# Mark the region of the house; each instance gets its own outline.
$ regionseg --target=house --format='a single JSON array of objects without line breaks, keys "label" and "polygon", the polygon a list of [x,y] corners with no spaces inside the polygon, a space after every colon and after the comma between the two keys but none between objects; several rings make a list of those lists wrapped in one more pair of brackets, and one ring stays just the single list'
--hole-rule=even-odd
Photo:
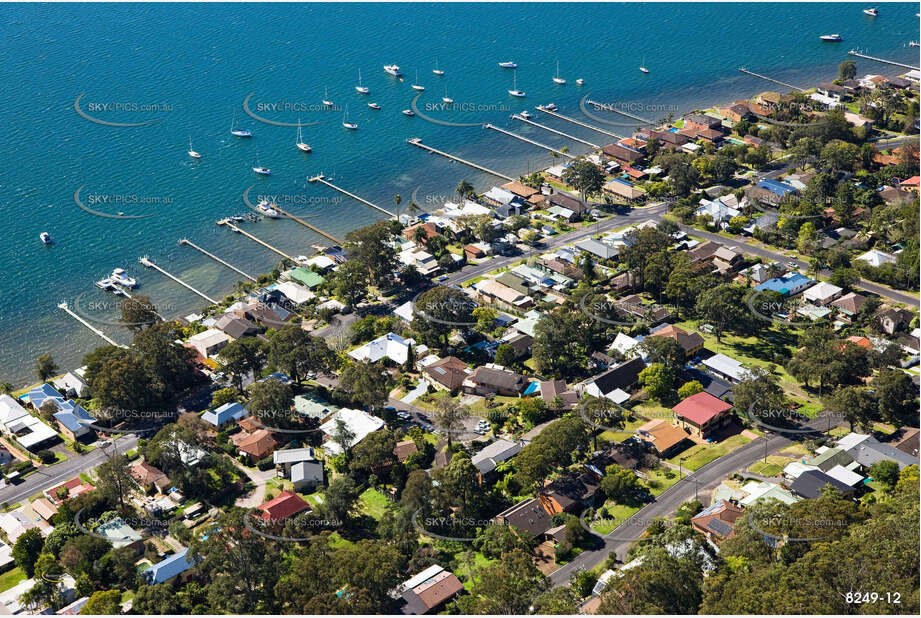
[{"label": "house", "polygon": [[160,492],[164,492],[171,484],[170,480],[165,473],[148,463],[144,462],[138,462],[129,467],[129,473],[132,477],[145,492],[148,492],[155,488]]},{"label": "house", "polygon": [[895,264],[897,260],[896,256],[876,249],[872,249],[853,259],[859,261],[861,261],[878,268],[884,264]]},{"label": "house", "polygon": [[579,398],[579,394],[575,391],[566,387],[565,381],[559,380],[554,380],[550,381],[540,381],[539,386],[541,399],[552,409],[558,400],[563,409],[571,409],[578,404]]},{"label": "house", "polygon": [[313,447],[306,447],[304,448],[293,448],[273,451],[273,462],[280,477],[286,477],[290,476],[292,466],[298,463],[307,462],[312,462],[317,461]]},{"label": "house", "polygon": [[64,401],[57,404],[59,410],[53,414],[53,418],[56,420],[59,431],[71,441],[75,441],[79,438],[93,433],[92,423],[95,423],[96,419],[91,415],[81,406],[70,401]]},{"label": "house", "polygon": [[684,428],[702,439],[706,439],[712,432],[732,422],[734,416],[731,412],[732,405],[705,392],[700,392],[685,399],[672,408],[678,425]]},{"label": "house", "polygon": [[640,373],[646,366],[642,358],[633,358],[627,360],[584,383],[583,390],[585,394],[595,397],[607,398],[617,404],[623,403],[630,398],[630,391],[634,390],[638,382],[638,377]]},{"label": "house", "polygon": [[471,457],[471,461],[478,471],[480,484],[485,482],[491,478],[498,464],[510,459],[519,453],[522,447],[520,443],[503,439],[499,439],[485,447]]},{"label": "house", "polygon": [[801,501],[789,491],[777,484],[765,481],[749,481],[743,486],[741,491],[747,495],[739,501],[740,505],[747,508],[763,500],[775,499],[788,505]]},{"label": "house", "polygon": [[643,356],[642,351],[636,347],[642,342],[623,333],[619,332],[608,348],[608,351],[616,351],[625,358],[631,358],[637,356]]},{"label": "house", "polygon": [[104,536],[113,546],[116,549],[129,546],[134,546],[136,550],[143,547],[141,534],[129,525],[120,517],[115,517],[96,527],[95,533]]},{"label": "house", "polygon": [[386,358],[401,366],[407,361],[409,347],[415,344],[414,339],[405,339],[391,332],[381,336],[374,340],[348,352],[349,356],[356,360],[372,363]]},{"label": "house", "polygon": [[766,143],[764,139],[751,135],[746,134],[743,138],[743,142],[749,145],[756,147],[762,146]]},{"label": "house", "polygon": [[694,356],[703,348],[705,341],[703,337],[695,331],[691,333],[671,324],[667,324],[652,330],[647,337],[661,337],[675,340],[684,349],[686,357],[690,358]]},{"label": "house", "polygon": [[850,495],[854,491],[852,487],[838,480],[819,470],[807,470],[795,479],[791,486],[791,491],[797,496],[808,499],[812,499],[820,497],[826,486],[830,486],[835,489],[846,495]]},{"label": "house", "polygon": [[902,427],[890,437],[891,442],[891,446],[915,458],[919,457],[919,428]]},{"label": "house", "polygon": [[433,363],[425,367],[422,371],[422,377],[436,388],[441,388],[450,391],[455,391],[459,389],[468,375],[469,371],[466,363],[457,358],[452,356],[448,356]]},{"label": "house", "polygon": [[463,382],[462,386],[465,393],[489,396],[497,395],[504,396],[520,396],[531,382],[521,375],[509,371],[482,366],[478,366]]},{"label": "house", "polygon": [[414,440],[408,439],[397,442],[392,453],[397,457],[398,461],[403,462],[410,456],[418,452],[419,452]]},{"label": "house", "polygon": [[28,518],[25,514],[18,510],[14,510],[9,512],[0,513],[0,528],[5,532],[10,544],[14,545],[20,536],[30,529],[38,527],[35,523]]},{"label": "house", "polygon": [[788,183],[771,179],[760,180],[755,186],[746,188],[746,194],[750,199],[754,199],[773,206],[777,206],[797,193],[797,189]]},{"label": "house", "polygon": [[607,467],[614,464],[628,470],[636,469],[640,462],[638,456],[627,446],[623,443],[614,443],[609,445],[607,449],[594,455],[586,466],[600,478],[605,476]]},{"label": "house", "polygon": [[610,159],[614,160],[621,164],[626,164],[630,165],[645,158],[645,153],[635,148],[630,147],[620,143],[612,143],[603,146],[601,150],[604,155]]},{"label": "house", "polygon": [[258,333],[259,329],[253,324],[246,319],[235,315],[232,313],[225,313],[215,322],[214,327],[234,339],[237,339],[246,336],[252,336]]},{"label": "house", "polygon": [[642,189],[620,178],[614,178],[603,185],[602,189],[606,192],[618,197],[624,198],[629,201],[633,201],[641,199],[646,196],[646,192]]},{"label": "house", "polygon": [[298,495],[290,491],[284,490],[277,497],[265,502],[255,509],[259,512],[258,517],[265,521],[276,522],[280,522],[299,513],[310,510],[310,504]]},{"label": "house", "polygon": [[743,509],[728,501],[717,500],[690,520],[693,528],[705,536],[712,542],[716,544],[732,536],[734,524],[744,513]]},{"label": "house", "polygon": [[249,456],[250,460],[254,462],[262,459],[273,452],[277,444],[272,433],[266,429],[258,429],[251,433],[243,432],[233,435],[232,440],[240,452]]},{"label": "house", "polygon": [[54,386],[61,391],[69,396],[76,397],[80,397],[83,391],[88,386],[81,374],[73,372],[67,372],[66,374],[58,378],[53,381]]},{"label": "house", "polygon": [[209,410],[202,414],[201,419],[205,422],[210,424],[216,428],[221,429],[225,426],[247,416],[248,412],[242,404],[238,402],[228,402],[213,410]]},{"label": "house", "polygon": [[635,275],[628,271],[618,275],[610,280],[609,284],[613,293],[619,293],[632,290],[635,284]]},{"label": "house", "polygon": [[921,177],[916,175],[900,182],[899,187],[909,191],[913,192],[917,195],[921,190]]},{"label": "house", "polygon": [[793,271],[784,274],[784,275],[770,279],[758,285],[754,288],[759,291],[772,291],[777,292],[786,297],[793,296],[805,290],[815,284],[815,281],[797,272]]},{"label": "house", "polygon": [[526,309],[534,304],[534,299],[529,295],[520,293],[492,278],[488,278],[477,282],[472,287],[477,294],[484,302],[507,306],[512,309]]},{"label": "house", "polygon": [[536,498],[529,498],[515,505],[496,515],[493,520],[496,524],[511,526],[533,538],[538,538],[552,527],[552,519],[550,514],[544,509]]},{"label": "house", "polygon": [[163,583],[183,573],[194,566],[191,560],[188,556],[188,548],[187,548],[153,565],[142,573],[143,577],[149,585],[154,585]]},{"label": "house", "polygon": [[742,104],[737,103],[724,108],[720,108],[719,111],[722,115],[734,123],[738,123],[744,119],[751,117],[751,112],[747,106]]},{"label": "house", "polygon": [[575,243],[575,248],[579,250],[584,251],[594,256],[603,260],[607,260],[612,259],[617,256],[618,252],[616,248],[592,238],[586,238]]},{"label": "house", "polygon": [[300,306],[316,298],[316,294],[305,287],[291,280],[279,282],[272,287],[283,295],[287,300],[296,305]]},{"label": "house", "polygon": [[543,508],[551,515],[564,512],[573,513],[579,513],[585,508],[592,506],[597,492],[600,486],[598,478],[590,472],[585,472],[577,476],[565,476],[548,482],[538,493],[538,500]]},{"label": "house", "polygon": [[453,573],[436,564],[429,567],[401,584],[400,589],[401,597],[405,603],[399,610],[403,615],[423,615],[438,610],[453,597],[464,590],[463,584]]},{"label": "house", "polygon": [[537,189],[526,185],[518,181],[512,181],[501,186],[501,188],[510,192],[519,198],[526,201],[535,196],[539,196],[541,192]]},{"label": "house", "polygon": [[423,244],[426,243],[433,238],[441,235],[434,223],[426,222],[410,226],[403,229],[402,234],[403,238],[410,241],[417,241],[417,234]]},{"label": "house", "polygon": [[57,404],[63,402],[64,398],[54,387],[47,383],[44,383],[31,389],[27,394],[27,398],[29,402],[37,412],[41,409],[47,401],[52,401]]},{"label": "house", "polygon": [[590,206],[583,202],[578,198],[566,192],[555,191],[547,197],[548,203],[552,206],[559,206],[570,210],[580,215],[590,210]]},{"label": "house", "polygon": [[330,420],[320,426],[320,430],[329,438],[322,445],[326,452],[335,455],[342,454],[345,450],[335,439],[338,429],[338,421],[342,421],[354,437],[348,447],[352,447],[359,443],[370,434],[382,428],[385,424],[382,419],[361,410],[342,408],[333,415]]},{"label": "house", "polygon": [[878,461],[888,460],[893,461],[898,464],[900,470],[911,465],[918,465],[918,458],[912,456],[902,451],[887,444],[883,444],[872,437],[868,437],[851,448],[847,451],[849,455],[863,467],[868,468]]},{"label": "house", "polygon": [[649,141],[654,139],[658,141],[661,147],[669,148],[674,150],[683,146],[690,142],[690,138],[686,135],[677,132],[652,130],[648,131]]},{"label": "house", "polygon": [[830,305],[849,318],[853,318],[860,310],[860,309],[867,300],[866,296],[853,292],[851,292],[832,301]]},{"label": "house", "polygon": [[636,435],[639,440],[651,447],[656,454],[662,458],[670,457],[686,448],[692,443],[687,432],[683,429],[672,424],[663,419],[655,419],[637,428]]},{"label": "house", "polygon": [[721,119],[701,113],[692,113],[684,116],[685,124],[685,128],[700,129],[718,129],[721,127],[722,123]]},{"label": "house", "polygon": [[30,451],[35,450],[45,443],[58,439],[57,433],[40,419],[29,414],[17,401],[7,394],[1,394],[0,399],[0,429],[6,434],[14,438],[18,444]]},{"label": "house", "polygon": [[743,380],[748,375],[748,370],[743,364],[736,360],[723,354],[719,353],[701,361],[707,368],[718,376],[722,377],[733,383],[737,383]]},{"label": "house", "polygon": [[211,328],[187,338],[188,345],[195,349],[202,357],[207,358],[217,353],[230,342],[231,338],[222,331],[215,328]]},{"label": "house", "polygon": [[865,480],[864,476],[850,469],[839,465],[837,465],[825,472],[829,476],[843,483],[849,487],[854,488],[856,487]]},{"label": "house", "polygon": [[58,508],[45,497],[41,497],[31,502],[32,510],[46,521],[50,522],[52,518],[57,512]]},{"label": "house", "polygon": [[473,244],[464,245],[464,252],[467,260],[476,260],[486,258],[490,250],[489,246],[484,243],[475,243]]},{"label": "house", "polygon": [[875,315],[882,329],[889,335],[893,335],[908,324],[913,318],[913,313],[906,309],[899,309],[886,305],[879,307]]},{"label": "house", "polygon": [[[700,206],[695,210],[695,215],[699,217],[709,216],[714,224],[720,227],[725,228],[730,219],[739,215],[741,211],[736,207],[738,204],[733,196],[726,196],[712,200],[700,199]],[[724,199],[729,197],[733,198],[732,200]]]},{"label": "house", "polygon": [[307,288],[308,290],[312,290],[322,284],[325,280],[322,276],[310,269],[299,266],[282,273],[282,279],[292,280]]}]

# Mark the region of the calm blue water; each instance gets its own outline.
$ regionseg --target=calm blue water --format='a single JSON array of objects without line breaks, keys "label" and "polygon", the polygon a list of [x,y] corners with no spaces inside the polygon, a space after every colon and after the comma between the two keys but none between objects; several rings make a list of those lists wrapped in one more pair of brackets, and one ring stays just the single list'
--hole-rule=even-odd
[{"label": "calm blue water", "polygon": [[[144,254],[215,298],[232,290],[236,274],[175,241],[184,236],[253,274],[269,270],[279,259],[267,249],[215,225],[216,218],[245,211],[241,193],[287,195],[287,208],[338,236],[384,215],[317,185],[305,186],[305,177],[322,171],[348,189],[389,209],[396,192],[432,209],[445,200],[462,178],[483,190],[498,180],[404,144],[410,136],[513,176],[550,164],[550,153],[478,127],[441,126],[399,114],[416,94],[410,89],[416,70],[427,89],[417,104],[439,103],[446,90],[465,109],[428,115],[459,123],[493,122],[506,127],[509,113],[553,100],[567,114],[579,115],[578,100],[588,91],[595,100],[639,105],[652,119],[777,88],[736,71],[740,65],[802,86],[832,77],[851,46],[888,59],[917,63],[919,54],[906,43],[918,37],[917,4],[884,4],[877,19],[863,16],[860,4],[718,4],[462,5],[2,5],[0,124],[5,127],[6,156],[0,186],[6,241],[0,255],[0,379],[19,383],[29,378],[34,357],[48,350],[63,367],[72,367],[101,340],[55,307],[64,298],[117,339],[127,342],[127,332],[103,322],[116,314],[92,283],[120,265],[139,278],[141,287],[168,316],[183,315],[201,306],[202,299],[136,262]],[[291,221],[265,221],[245,228],[295,256],[324,239]],[[294,149],[296,129],[260,123],[243,113],[242,102],[252,92],[248,107],[273,121],[315,123],[303,131],[314,152],[306,156]],[[536,128],[516,125],[509,128],[547,144],[581,153],[585,147]],[[326,87],[338,107],[347,105],[360,130],[350,133],[341,129],[342,111],[316,111]],[[605,137],[546,116],[538,121],[599,144]],[[157,122],[130,128],[96,125],[74,112],[74,101],[81,93],[80,109],[108,122]],[[129,220],[98,217],[76,207],[73,195],[80,186],[83,203],[103,213],[154,216]],[[529,98],[511,98],[512,72],[496,68],[498,60],[518,61],[517,83]],[[897,74],[899,69],[860,60],[859,73]],[[235,111],[238,125],[255,131],[252,140],[233,139],[228,132]],[[382,65],[393,61],[403,68],[407,79],[401,83],[382,72]],[[275,173],[259,179],[250,171],[257,158]],[[353,91],[359,69],[372,94],[364,97]],[[845,43],[822,44],[818,34],[841,32]],[[47,229],[57,241],[53,247],[42,247],[37,236]],[[189,137],[204,159],[193,164],[187,155]],[[551,83],[557,59],[568,86]],[[440,78],[430,73],[436,59],[447,74]],[[105,103],[123,105],[118,111],[99,109]],[[381,112],[367,108],[369,100],[382,104]],[[636,70],[642,62],[652,71],[647,76]],[[629,120],[614,133],[631,131]]]}]

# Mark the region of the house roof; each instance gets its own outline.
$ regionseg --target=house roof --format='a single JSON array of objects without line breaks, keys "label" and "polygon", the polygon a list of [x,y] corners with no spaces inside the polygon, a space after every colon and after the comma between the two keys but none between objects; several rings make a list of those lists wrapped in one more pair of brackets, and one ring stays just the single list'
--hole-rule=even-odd
[{"label": "house roof", "polygon": [[321,431],[331,438],[323,444],[323,448],[328,452],[335,454],[342,454],[343,448],[332,438],[337,430],[337,421],[342,420],[355,437],[350,446],[357,444],[370,434],[382,428],[385,424],[382,419],[361,410],[342,408],[334,414],[330,420],[320,426]]},{"label": "house roof", "polygon": [[292,465],[290,475],[291,481],[296,484],[301,481],[317,481],[322,482],[324,474],[323,464],[318,461],[301,461]]},{"label": "house roof", "polygon": [[587,252],[603,259],[610,259],[615,257],[618,253],[618,249],[595,239],[587,238],[576,242],[574,246],[578,249]]},{"label": "house roof", "polygon": [[452,390],[460,386],[467,375],[467,365],[461,360],[452,356],[448,356],[437,361],[425,367],[422,371],[443,385]]},{"label": "house roof", "polygon": [[504,439],[499,439],[485,447],[471,457],[471,461],[481,474],[485,474],[495,469],[497,464],[512,458],[520,452],[522,447],[520,443],[511,441]]},{"label": "house roof", "polygon": [[805,291],[803,297],[808,300],[822,301],[842,292],[842,288],[824,281],[820,281]]},{"label": "house roof", "polygon": [[473,371],[469,378],[475,384],[489,388],[504,389],[522,392],[528,385],[531,382],[523,376],[513,372],[480,366]]},{"label": "house roof", "polygon": [[731,409],[732,405],[713,396],[705,392],[701,392],[688,397],[672,408],[678,417],[682,418],[696,425],[701,426],[721,413]]},{"label": "house roof", "polygon": [[64,396],[59,393],[54,387],[47,383],[44,383],[39,386],[30,389],[27,395],[29,401],[36,409],[40,409],[47,400],[54,400],[59,403],[64,401]]},{"label": "house roof", "polygon": [[726,502],[718,500],[698,513],[691,521],[693,526],[699,529],[712,533],[721,538],[726,538],[732,535],[734,523],[744,514],[744,510],[730,502]]},{"label": "house roof", "polygon": [[645,429],[641,428],[637,429],[638,433],[647,441],[652,443],[656,450],[660,453],[664,453],[684,440],[688,439],[688,435],[686,431],[662,419],[660,419],[651,426]]},{"label": "house roof", "polygon": [[837,465],[826,472],[827,475],[841,482],[850,487],[853,487],[865,479],[865,477],[840,465]]},{"label": "house roof", "polygon": [[501,186],[503,188],[520,197],[527,199],[536,194],[539,194],[539,190],[528,186],[517,181],[512,181]]},{"label": "house roof", "polygon": [[879,461],[886,460],[895,461],[901,470],[910,465],[918,465],[918,459],[902,451],[885,444],[880,443],[875,438],[871,437],[859,443],[859,444],[849,451],[849,454],[864,467],[868,467]]},{"label": "house roof", "polygon": [[854,458],[845,451],[839,448],[830,448],[806,461],[808,465],[816,466],[822,471],[826,471],[838,465],[846,466],[854,461]]},{"label": "house roof", "polygon": [[168,479],[162,471],[146,462],[139,462],[129,467],[129,472],[134,479],[140,484],[146,486],[152,484],[157,484],[158,481],[163,480],[168,484]]},{"label": "house roof", "polygon": [[231,420],[238,420],[246,415],[247,411],[241,403],[237,402],[228,402],[212,410],[208,410],[201,416],[202,420],[217,427]]},{"label": "house roof", "polygon": [[33,510],[45,520],[50,520],[53,515],[57,513],[57,507],[46,498],[40,497],[31,503]]},{"label": "house roof", "polygon": [[285,519],[303,511],[310,509],[310,505],[302,498],[298,495],[290,491],[284,490],[278,496],[264,503],[257,508],[261,513],[261,518],[267,520],[280,520]]},{"label": "house roof", "polygon": [[403,461],[412,454],[418,452],[418,449],[414,441],[410,439],[397,442],[394,448],[393,452],[399,461]]},{"label": "house roof", "polygon": [[601,150],[606,155],[623,161],[634,162],[641,159],[646,155],[638,150],[619,143],[612,143],[603,146]]},{"label": "house roof", "polygon": [[686,353],[699,348],[704,345],[705,341],[703,337],[695,331],[690,333],[672,324],[668,324],[663,327],[651,332],[649,336],[666,337],[674,340],[682,346]]},{"label": "house roof", "polygon": [[424,614],[437,607],[461,591],[464,587],[456,576],[439,565],[432,565],[403,583],[400,587],[406,605],[401,610],[402,614],[413,615]]},{"label": "house roof", "polygon": [[305,448],[298,448],[278,450],[273,452],[273,463],[276,464],[298,463],[308,461],[315,461],[316,459],[313,447],[307,447]]},{"label": "house roof", "polygon": [[539,493],[552,498],[565,510],[568,506],[588,499],[594,496],[600,484],[592,473],[586,472],[576,477],[568,476],[559,478],[548,483]]},{"label": "house roof", "polygon": [[165,582],[187,570],[193,566],[192,562],[187,558],[188,550],[187,548],[153,565],[143,573],[144,577],[151,585]]},{"label": "house roof", "polygon": [[241,439],[234,441],[239,450],[252,456],[260,459],[270,453],[276,447],[276,442],[271,432],[265,429],[258,429],[252,433],[245,435]]},{"label": "house roof", "polygon": [[610,393],[617,389],[626,390],[637,382],[639,374],[646,366],[642,359],[638,357],[627,360],[595,377],[592,381],[601,393],[606,394]]},{"label": "house roof", "polygon": [[807,470],[795,479],[791,487],[792,492],[805,498],[816,498],[820,496],[825,486],[830,485],[834,488],[844,492],[850,492],[852,487],[838,480],[819,470]]},{"label": "house roof", "polygon": [[324,278],[322,276],[311,270],[303,267],[296,267],[284,273],[287,278],[292,279],[310,289],[318,286],[324,282]]},{"label": "house roof", "polygon": [[536,498],[529,498],[496,515],[495,519],[522,530],[535,537],[547,531],[552,525],[552,518],[540,504]]},{"label": "house roof", "polygon": [[68,401],[58,402],[59,411],[52,415],[60,424],[73,433],[78,433],[88,429],[90,424],[97,420],[78,404]]},{"label": "house roof", "polygon": [[703,360],[703,364],[721,374],[726,375],[736,380],[742,380],[748,372],[747,368],[738,361],[720,353]]},{"label": "house roof", "polygon": [[867,300],[866,296],[853,292],[851,292],[831,302],[832,306],[849,315],[853,315],[859,312],[860,309]]}]

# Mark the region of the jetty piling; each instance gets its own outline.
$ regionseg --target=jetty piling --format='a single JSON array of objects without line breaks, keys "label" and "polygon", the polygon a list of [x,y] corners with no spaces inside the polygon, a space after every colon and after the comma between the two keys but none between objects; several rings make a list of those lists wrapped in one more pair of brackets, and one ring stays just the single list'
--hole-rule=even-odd
[{"label": "jetty piling", "polygon": [[744,68],[740,67],[739,71],[783,86],[802,92],[805,92],[805,89],[799,87],[782,81],[771,78],[761,74],[750,71]]},{"label": "jetty piling", "polygon": [[584,144],[594,149],[600,148],[600,146],[577,137],[525,118],[518,114],[513,114],[512,118],[528,124],[532,125],[550,132]]},{"label": "jetty piling", "polygon": [[494,130],[519,140],[558,154],[573,160],[575,160],[577,157],[568,153],[517,134],[500,128],[488,123],[483,128]]},{"label": "jetty piling", "polygon": [[298,261],[293,257],[266,242],[243,230],[226,219],[222,219],[215,222],[220,226],[225,226],[234,231],[246,237],[291,261],[296,263]]},{"label": "jetty piling", "polygon": [[898,62],[867,55],[860,53],[855,50],[851,50],[847,53],[850,55],[874,61],[878,62],[920,71],[919,67],[914,66]]},{"label": "jetty piling", "polygon": [[257,279],[248,274],[210,252],[200,247],[186,238],[178,240],[178,245],[187,245],[207,256],[253,282],[257,282]]},{"label": "jetty piling", "polygon": [[586,123],[546,108],[546,107],[538,105],[536,109],[544,113],[561,119],[605,135],[619,139],[622,139],[622,136],[598,127]]},{"label": "jetty piling", "polygon": [[319,182],[328,186],[333,189],[342,193],[368,206],[384,213],[393,218],[396,218],[397,214],[356,195],[328,181],[321,173],[313,177],[307,179],[309,183]]},{"label": "jetty piling", "polygon": [[272,207],[277,211],[282,214],[300,224],[306,227],[312,231],[332,241],[337,245],[342,245],[343,241],[315,226],[309,223],[297,216],[283,209],[276,204],[275,203]]},{"label": "jetty piling", "polygon": [[418,147],[431,153],[439,155],[449,159],[469,166],[478,170],[509,181],[513,181],[516,179],[478,164],[451,154],[434,148],[423,143],[421,138],[415,137],[406,140],[408,144]]},{"label": "jetty piling", "polygon": [[56,306],[63,310],[95,334],[111,345],[121,348],[126,349],[128,346],[118,343],[109,337],[101,330],[93,326],[83,318],[70,309],[66,301],[62,301]]},{"label": "jetty piling", "polygon": [[212,304],[218,304],[217,300],[213,299],[177,277],[166,271],[160,267],[146,256],[139,258],[139,262],[146,267],[152,268],[203,298]]}]

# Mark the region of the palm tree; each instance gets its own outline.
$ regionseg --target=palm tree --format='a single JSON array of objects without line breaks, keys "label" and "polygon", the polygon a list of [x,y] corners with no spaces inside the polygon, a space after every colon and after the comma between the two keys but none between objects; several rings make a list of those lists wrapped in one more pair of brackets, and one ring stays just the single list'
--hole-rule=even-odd
[{"label": "palm tree", "polygon": [[399,208],[402,201],[402,198],[400,194],[396,194],[393,196],[393,200],[395,204],[396,208],[397,219],[399,219]]},{"label": "palm tree", "polygon": [[464,203],[463,202],[464,197],[468,195],[474,191],[474,187],[470,183],[463,179],[457,186],[455,190],[458,195],[460,203]]},{"label": "palm tree", "polygon": [[413,216],[421,210],[417,204],[413,201],[410,201],[410,202],[407,208],[407,212],[412,216]]},{"label": "palm tree", "polygon": [[824,265],[824,261],[819,257],[815,256],[815,257],[810,258],[809,264],[810,266],[810,270],[814,276],[817,276],[819,272],[823,269]]}]

